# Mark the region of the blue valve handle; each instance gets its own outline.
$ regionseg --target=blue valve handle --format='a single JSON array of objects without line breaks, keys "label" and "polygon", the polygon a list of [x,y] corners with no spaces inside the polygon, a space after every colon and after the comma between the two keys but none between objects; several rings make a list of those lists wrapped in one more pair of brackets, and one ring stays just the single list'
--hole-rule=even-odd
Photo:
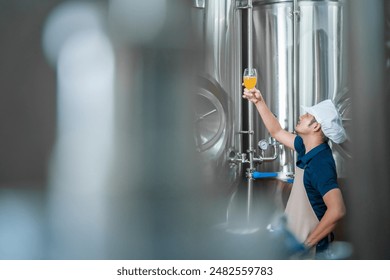
[{"label": "blue valve handle", "polygon": [[[252,178],[255,179],[273,178],[277,178],[278,177],[278,173],[276,172],[261,172],[256,171],[252,172]],[[286,182],[292,184],[294,181],[294,179],[292,178],[287,178],[282,180]]]},{"label": "blue valve handle", "polygon": [[255,179],[268,178],[274,178],[278,176],[278,173],[274,172],[260,172],[256,171],[252,173],[252,177]]}]

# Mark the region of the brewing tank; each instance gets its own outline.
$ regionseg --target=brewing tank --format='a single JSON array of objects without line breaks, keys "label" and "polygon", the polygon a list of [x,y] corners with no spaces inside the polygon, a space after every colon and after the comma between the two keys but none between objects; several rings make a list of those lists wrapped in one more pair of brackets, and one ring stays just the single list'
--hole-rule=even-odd
[{"label": "brewing tank", "polygon": [[199,153],[203,167],[203,177],[206,183],[228,191],[235,188],[242,176],[242,165],[232,164],[229,159],[236,157],[242,150],[242,136],[239,132],[242,125],[242,100],[241,96],[242,88],[241,84],[242,40],[241,24],[242,20],[242,11],[236,8],[235,0],[223,1],[218,0],[212,1],[195,0],[193,4],[193,22],[203,49],[203,62],[198,72],[198,78],[197,85],[194,90],[194,135],[196,148]]},{"label": "brewing tank", "polygon": [[[253,13],[254,37],[253,35],[254,64],[258,71],[258,86],[271,110],[276,116],[284,129],[293,132],[297,120],[300,114],[300,105],[311,106],[326,99],[333,99],[341,114],[348,114],[349,98],[345,75],[344,5],[343,1],[291,1],[259,0],[254,2]],[[292,152],[283,148],[279,158],[273,164],[261,165],[260,170],[282,171],[286,173],[293,173],[294,159]],[[269,135],[257,113],[255,119],[256,126],[255,139],[261,139]],[[337,155],[336,159],[339,170],[344,170],[343,163],[343,158],[349,155],[345,145],[332,150],[342,152],[342,156]],[[348,123],[348,116],[343,116]]]}]

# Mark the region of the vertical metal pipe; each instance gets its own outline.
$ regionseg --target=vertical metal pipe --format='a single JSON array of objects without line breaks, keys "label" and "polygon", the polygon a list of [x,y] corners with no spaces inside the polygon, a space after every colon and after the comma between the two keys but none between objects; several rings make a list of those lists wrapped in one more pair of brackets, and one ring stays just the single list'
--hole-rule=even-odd
[{"label": "vertical metal pipe", "polygon": [[[298,0],[293,0],[293,9],[292,14],[293,20],[292,29],[293,27],[292,45],[293,57],[292,76],[293,74],[292,83],[292,95],[293,93],[292,102],[292,113],[293,121],[291,129],[294,129],[296,123],[298,122],[299,114],[300,97],[299,92],[299,51],[298,46],[299,42],[298,41],[299,31],[298,27],[299,23],[300,11],[298,4]],[[292,158],[294,163],[296,162],[297,158],[296,152],[295,154],[294,152]],[[293,172],[295,173],[294,167]]]},{"label": "vertical metal pipe", "polygon": [[298,40],[299,32],[298,25],[299,21],[300,11],[298,4],[298,0],[293,0],[293,9],[292,13],[293,21],[293,82],[292,80],[293,88],[293,122],[293,126],[297,123],[299,115],[299,71],[299,59]]},{"label": "vertical metal pipe", "polygon": [[[252,0],[248,0],[248,15],[247,19],[248,39],[248,67],[249,69],[253,68],[253,33],[252,29],[253,25],[253,9]],[[254,149],[253,144],[254,140],[253,125],[253,104],[250,102],[248,102],[248,129],[249,135],[248,133],[249,145],[248,150],[250,166],[249,168],[249,172],[254,170]],[[253,180],[250,176],[248,179],[248,188],[247,217],[247,221],[250,222],[252,204],[253,196]]]},{"label": "vertical metal pipe", "polygon": [[[235,125],[237,125],[237,129],[232,131],[233,135],[233,139],[235,139],[235,145],[239,154],[242,154],[243,150],[242,146],[243,140],[243,134],[239,132],[238,137],[236,131],[243,131],[243,123],[242,119],[243,113],[243,109],[242,105],[243,99],[241,98],[242,88],[242,83],[241,81],[242,77],[242,73],[240,72],[242,68],[242,12],[240,9],[236,9],[234,23],[236,27],[235,32],[235,36],[234,41],[236,42],[235,49],[236,49],[234,62],[235,64],[234,79],[236,79],[237,83],[235,83],[235,92],[240,93],[235,95],[235,101],[238,106],[236,106],[237,110],[236,116],[240,116],[236,119]],[[242,164],[237,165],[239,169],[237,174],[242,174],[243,167]]]},{"label": "vertical metal pipe", "polygon": [[248,67],[250,70],[253,66],[253,23],[253,9],[252,0],[248,0],[248,16],[247,20],[248,36]]}]

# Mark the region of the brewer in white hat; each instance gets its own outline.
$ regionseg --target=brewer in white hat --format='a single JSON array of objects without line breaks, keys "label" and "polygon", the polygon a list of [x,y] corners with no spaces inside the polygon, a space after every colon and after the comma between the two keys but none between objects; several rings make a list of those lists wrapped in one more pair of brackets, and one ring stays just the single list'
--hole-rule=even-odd
[{"label": "brewer in white hat", "polygon": [[310,248],[318,254],[325,253],[333,236],[333,231],[340,220],[345,214],[345,207],[342,194],[337,181],[337,171],[331,149],[327,142],[328,139],[339,144],[346,140],[346,134],[339,114],[331,100],[325,100],[312,107],[303,107],[304,114],[300,116],[294,134],[283,129],[278,121],[266,104],[260,92],[257,88],[249,90],[244,88],[243,97],[255,105],[269,133],[280,143],[296,151],[297,155],[294,183],[286,206],[285,213],[287,220],[287,227],[296,239],[305,245],[301,247]]},{"label": "brewer in white hat", "polygon": [[300,106],[304,112],[304,113],[308,113],[314,117],[316,122],[321,125],[321,129],[324,135],[335,143],[340,144],[346,140],[346,135],[345,131],[343,127],[341,118],[333,102],[329,99],[321,102],[311,107]]}]

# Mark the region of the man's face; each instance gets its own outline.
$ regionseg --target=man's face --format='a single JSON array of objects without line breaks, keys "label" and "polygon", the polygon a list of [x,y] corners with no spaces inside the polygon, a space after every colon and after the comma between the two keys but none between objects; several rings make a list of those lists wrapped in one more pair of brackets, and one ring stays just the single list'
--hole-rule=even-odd
[{"label": "man's face", "polygon": [[305,114],[300,116],[297,125],[296,123],[295,131],[299,134],[305,134],[311,130],[311,126],[315,121],[315,120],[314,116],[308,113]]}]

